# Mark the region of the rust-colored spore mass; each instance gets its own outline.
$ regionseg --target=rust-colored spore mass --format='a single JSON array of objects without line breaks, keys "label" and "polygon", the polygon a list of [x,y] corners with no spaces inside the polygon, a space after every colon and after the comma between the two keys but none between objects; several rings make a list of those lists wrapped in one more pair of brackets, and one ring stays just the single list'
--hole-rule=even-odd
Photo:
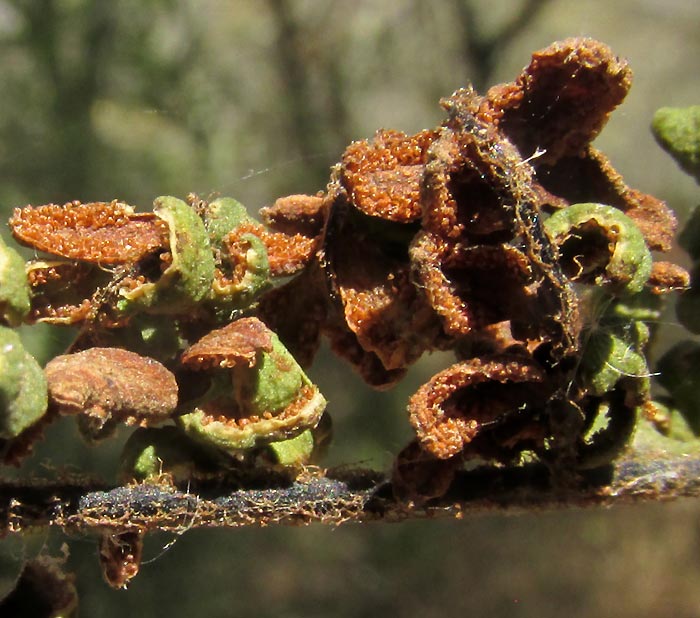
[{"label": "rust-colored spore mass", "polygon": [[169,418],[178,403],[178,387],[173,374],[157,361],[120,348],[93,348],[80,352],[56,357],[46,365],[45,372],[48,385],[50,408],[64,415],[84,415],[99,425],[98,430],[116,422],[144,426],[159,423]]},{"label": "rust-colored spore mass", "polygon": [[371,141],[357,141],[350,145],[344,153],[341,162],[341,181],[350,195],[355,207],[365,214],[400,223],[407,223],[417,220],[421,215],[420,196],[422,175],[428,148],[436,135],[436,131],[424,131],[412,136],[396,131],[379,131]]},{"label": "rust-colored spore mass", "polygon": [[181,356],[181,362],[192,369],[203,370],[214,368],[230,368],[241,363],[251,367],[255,364],[258,352],[263,351],[268,352],[272,350],[272,338],[269,330],[258,318],[242,318],[222,328],[213,330],[187,349]]},{"label": "rust-colored spore mass", "polygon": [[656,261],[652,266],[651,275],[648,282],[651,291],[656,294],[667,293],[671,291],[684,291],[690,288],[691,279],[689,273],[681,267],[671,262],[663,261]]},{"label": "rust-colored spore mass", "polygon": [[90,298],[93,289],[85,289],[85,284],[90,285],[92,268],[87,264],[75,262],[43,263],[39,262],[27,264],[27,279],[33,294],[30,313],[28,317],[31,321],[44,321],[55,323],[72,323],[79,322],[85,319],[91,310]]},{"label": "rust-colored spore mass", "polygon": [[516,356],[504,356],[495,358],[472,359],[455,365],[437,374],[414,394],[409,403],[410,419],[423,449],[439,459],[446,459],[457,455],[480,433],[499,423],[506,414],[520,410],[523,415],[534,404],[541,405],[541,396],[535,394],[543,390],[544,372],[534,361]]},{"label": "rust-colored spore mass", "polygon": [[355,334],[361,347],[366,351],[376,354],[386,369],[391,370],[407,367],[420,357],[425,350],[431,348],[440,331],[439,322],[420,290],[414,285],[410,271],[410,267],[405,258],[397,259],[372,240],[363,235],[361,230],[350,228],[345,231],[345,241],[340,242],[334,253],[335,281],[343,309],[345,325]]},{"label": "rust-colored spore mass", "polygon": [[448,119],[431,148],[425,170],[422,225],[424,229],[456,241],[464,237],[472,242],[496,242],[512,237],[515,226],[513,209],[524,190],[528,190],[530,169],[522,165],[519,153],[495,128],[479,119],[476,113],[483,98],[471,89],[462,89],[440,102],[449,114]]},{"label": "rust-colored spore mass", "polygon": [[273,232],[266,230],[264,226],[254,223],[242,223],[226,237],[225,244],[229,249],[229,253],[233,256],[237,254],[236,245],[245,234],[253,234],[261,240],[266,249],[270,270],[270,275],[274,277],[292,275],[303,269],[312,259],[318,247],[319,238],[315,236],[308,236],[298,233]]},{"label": "rust-colored spore mass", "polygon": [[14,236],[20,242],[41,251],[68,259],[105,264],[124,263],[136,261],[147,254],[167,246],[167,227],[152,213],[135,213],[131,207],[115,200],[111,202],[100,202],[88,203],[72,202],[62,205],[29,206],[15,210],[9,222]]}]

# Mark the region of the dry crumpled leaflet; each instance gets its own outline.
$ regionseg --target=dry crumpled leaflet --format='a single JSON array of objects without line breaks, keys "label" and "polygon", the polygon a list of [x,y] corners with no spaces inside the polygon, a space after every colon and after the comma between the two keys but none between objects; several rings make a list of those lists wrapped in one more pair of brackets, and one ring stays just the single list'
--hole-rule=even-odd
[{"label": "dry crumpled leaflet", "polygon": [[[181,391],[173,428],[143,431],[129,461],[153,462],[147,440],[158,435],[151,452],[170,452],[164,444],[179,426],[187,436],[242,463],[244,450],[276,445],[279,462],[304,462],[325,402],[300,369],[311,363],[322,335],[375,389],[393,386],[426,351],[453,350],[456,362],[433,377],[410,399],[409,416],[417,437],[396,459],[395,490],[403,497],[425,500],[443,493],[462,461],[477,458],[511,465],[535,456],[555,469],[591,465],[618,453],[640,408],[651,409],[648,381],[631,382],[628,376],[647,374],[642,306],[651,296],[688,286],[687,272],[670,262],[653,262],[651,251],[668,251],[675,231],[675,217],[662,201],[628,187],[605,156],[590,145],[631,86],[631,70],[607,46],[589,39],[568,39],[537,52],[515,82],[494,86],[483,97],[468,87],[441,101],[447,117],[440,126],[411,135],[386,129],[349,146],[333,169],[326,193],[283,197],[261,212],[264,225],[250,218],[234,199],[157,198],[154,214],[139,214],[119,202],[18,209],[10,222],[16,239],[50,255],[27,266],[32,301],[27,320],[82,325],[75,351],[117,339],[141,355],[156,356],[176,377]],[[597,338],[589,306],[608,316],[627,314],[630,327]],[[271,394],[244,394],[276,356],[275,380],[286,387]],[[145,463],[136,476],[145,478],[154,471]]]},{"label": "dry crumpled leaflet", "polygon": [[80,415],[82,432],[91,440],[104,438],[115,430],[117,423],[144,426],[156,425],[168,419],[177,406],[178,388],[174,375],[157,361],[120,348],[95,348],[56,357],[47,364],[45,373],[48,384],[49,407],[62,415]]}]

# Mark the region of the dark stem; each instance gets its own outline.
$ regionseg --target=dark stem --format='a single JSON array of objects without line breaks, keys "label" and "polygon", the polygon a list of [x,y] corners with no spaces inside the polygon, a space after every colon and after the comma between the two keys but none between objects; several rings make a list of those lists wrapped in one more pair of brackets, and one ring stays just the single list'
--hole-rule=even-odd
[{"label": "dark stem", "polygon": [[0,485],[0,534],[23,531],[39,526],[59,526],[74,533],[133,530],[143,531],[158,530],[180,531],[196,527],[236,527],[250,525],[363,522],[374,521],[392,522],[408,519],[464,516],[488,511],[519,512],[567,507],[603,506],[700,496],[700,456],[660,456],[647,453],[634,453],[608,467],[582,473],[575,488],[554,487],[545,468],[539,464],[505,468],[487,466],[459,474],[446,495],[423,505],[401,502],[394,498],[390,482],[382,475],[369,470],[331,471],[301,480],[284,482],[279,476],[263,489],[233,489],[220,482],[178,489],[166,484],[148,484],[117,487],[85,482],[6,482]]}]

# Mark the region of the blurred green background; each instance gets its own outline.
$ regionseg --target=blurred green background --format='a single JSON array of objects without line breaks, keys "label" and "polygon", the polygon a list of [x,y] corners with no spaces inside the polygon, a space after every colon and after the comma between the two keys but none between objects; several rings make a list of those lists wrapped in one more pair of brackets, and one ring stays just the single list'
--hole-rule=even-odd
[{"label": "blurred green background", "polygon": [[[439,0],[431,3],[420,0],[185,0],[0,0],[0,207],[5,218],[17,205],[119,199],[147,209],[156,195],[218,194],[235,196],[254,212],[282,195],[323,189],[330,168],[350,140],[370,137],[378,127],[412,132],[438,124],[443,116],[437,100],[471,81],[479,89],[515,77],[535,50],[567,36],[593,36],[630,61],[636,77],[632,91],[597,142],[632,186],[666,199],[683,220],[699,199],[700,191],[655,144],[648,127],[654,110],[663,105],[682,106],[700,103],[700,3],[696,0]],[[101,580],[93,541],[71,538],[69,567],[77,572],[82,616],[421,616],[475,615],[480,616],[700,616],[700,503],[688,502],[602,511],[483,516],[457,521],[294,529],[198,530],[177,537],[162,535],[147,539],[145,566],[128,591],[113,592]],[[310,373],[330,400],[336,438],[326,464],[352,463],[384,468],[411,436],[403,407],[409,394],[447,361],[437,354],[418,364],[400,387],[388,393],[371,393],[353,373],[324,350]],[[21,473],[42,473],[53,467],[78,468],[111,477],[125,434],[95,451],[80,443],[72,422],[57,422]],[[59,351],[71,334],[47,327],[24,332],[29,346],[42,361]],[[660,346],[686,335],[669,317]]]}]

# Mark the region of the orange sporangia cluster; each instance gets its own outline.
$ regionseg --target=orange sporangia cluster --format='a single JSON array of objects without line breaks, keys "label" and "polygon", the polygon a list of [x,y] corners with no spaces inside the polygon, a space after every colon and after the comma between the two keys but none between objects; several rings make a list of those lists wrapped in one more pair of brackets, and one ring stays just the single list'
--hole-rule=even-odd
[{"label": "orange sporangia cluster", "polygon": [[122,273],[125,287],[137,285],[143,276],[133,272],[127,273],[128,266],[135,264],[154,264],[162,270],[168,258],[168,227],[152,213],[136,213],[131,206],[114,200],[110,202],[81,203],[76,201],[61,205],[28,206],[16,209],[9,221],[12,234],[20,243],[49,254],[51,258],[31,260],[27,265],[27,277],[32,293],[32,305],[29,317],[30,322],[43,321],[56,324],[74,324],[97,318],[107,285],[113,278],[113,271]]},{"label": "orange sporangia cluster", "polygon": [[167,231],[165,225],[151,213],[135,213],[131,207],[116,200],[108,203],[96,202],[83,204],[77,201],[62,205],[49,205],[16,209],[9,222],[14,236],[21,243],[42,251],[68,259],[85,261],[103,264],[116,264],[135,261],[150,253],[167,246]]},{"label": "orange sporangia cluster", "polygon": [[483,432],[494,426],[508,423],[508,413],[518,409],[521,415],[534,413],[533,404],[542,405],[548,397],[545,373],[542,367],[526,356],[512,355],[498,355],[471,359],[457,364],[437,374],[412,397],[408,406],[410,419],[424,449],[439,459],[447,459],[459,454]]},{"label": "orange sporangia cluster", "polygon": [[[240,225],[226,237],[225,244],[231,256],[239,256],[241,252],[239,248],[244,235],[249,234],[255,235],[261,240],[265,247],[271,276],[284,276],[293,275],[304,267],[312,257],[318,247],[318,239],[299,233],[292,234],[268,231],[263,225],[254,223],[245,223]],[[240,257],[232,262],[237,263],[241,261]]]},{"label": "orange sporangia cluster", "polygon": [[371,142],[365,141],[354,142],[344,152],[339,169],[341,180],[355,207],[365,214],[400,223],[408,223],[421,217],[420,200],[422,169],[425,164],[428,148],[436,136],[436,131],[424,131],[410,137],[398,131],[378,131]]},{"label": "orange sporangia cluster", "polygon": [[74,323],[86,320],[92,309],[90,298],[99,284],[107,281],[106,273],[88,263],[68,261],[38,261],[28,263],[27,272],[28,283],[33,294],[29,319],[33,321],[45,320],[55,323]]}]

